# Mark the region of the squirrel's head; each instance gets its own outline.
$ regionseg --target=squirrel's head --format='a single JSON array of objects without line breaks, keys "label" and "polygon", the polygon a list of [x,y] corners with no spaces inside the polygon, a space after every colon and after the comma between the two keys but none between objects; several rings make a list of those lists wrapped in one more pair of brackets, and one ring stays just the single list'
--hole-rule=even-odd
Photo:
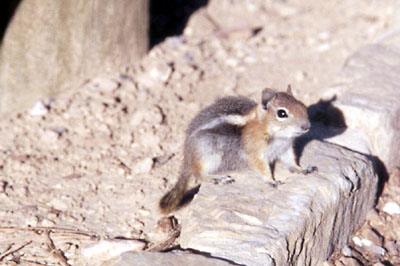
[{"label": "squirrel's head", "polygon": [[264,120],[269,135],[276,137],[284,137],[289,138],[296,137],[309,131],[311,125],[308,117],[306,105],[294,98],[290,85],[289,85],[286,92],[277,92],[268,88],[263,90],[259,110],[259,119]]}]

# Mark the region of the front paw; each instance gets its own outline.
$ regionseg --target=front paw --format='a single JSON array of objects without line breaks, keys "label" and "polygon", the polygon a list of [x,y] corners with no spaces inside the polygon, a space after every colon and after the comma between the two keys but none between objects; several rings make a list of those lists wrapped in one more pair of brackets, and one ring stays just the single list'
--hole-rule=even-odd
[{"label": "front paw", "polygon": [[273,182],[268,182],[268,183],[271,187],[276,188],[281,185],[286,184],[284,182],[280,181],[275,181]]},{"label": "front paw", "polygon": [[307,167],[302,169],[302,173],[305,175],[315,172],[318,172],[318,168],[317,167],[312,165],[308,165]]},{"label": "front paw", "polygon": [[303,173],[303,169],[301,167],[297,166],[295,167],[293,166],[288,168],[291,173],[299,173],[297,174]]},{"label": "front paw", "polygon": [[299,167],[289,167],[289,171],[292,173],[296,173],[306,175],[314,172],[318,172],[318,168],[315,166],[309,165],[305,168]]}]

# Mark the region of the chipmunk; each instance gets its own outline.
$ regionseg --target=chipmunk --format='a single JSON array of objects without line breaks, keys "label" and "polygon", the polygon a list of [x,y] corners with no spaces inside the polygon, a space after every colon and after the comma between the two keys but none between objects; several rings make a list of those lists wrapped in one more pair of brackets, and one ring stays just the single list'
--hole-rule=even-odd
[{"label": "chipmunk", "polygon": [[248,168],[255,170],[267,181],[275,181],[271,168],[278,159],[287,166],[291,172],[308,174],[318,169],[312,165],[305,168],[300,167],[296,161],[293,145],[293,139],[307,132],[311,126],[305,105],[294,98],[289,84],[287,92],[277,92],[271,89],[264,89],[262,93],[261,102],[258,104],[252,100],[244,97],[227,97],[219,99],[215,103],[201,111],[191,122],[186,132],[186,138],[184,146],[184,158],[181,175],[172,190],[165,194],[159,202],[161,212],[168,213],[176,209],[183,198],[186,191],[190,177],[199,178],[203,176]]}]

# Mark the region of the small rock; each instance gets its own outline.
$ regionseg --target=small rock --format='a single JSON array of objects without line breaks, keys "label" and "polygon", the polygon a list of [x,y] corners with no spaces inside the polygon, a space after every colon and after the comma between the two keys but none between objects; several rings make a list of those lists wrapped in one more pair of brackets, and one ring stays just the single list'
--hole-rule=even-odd
[{"label": "small rock", "polygon": [[60,126],[56,127],[50,129],[59,135],[57,136],[62,136],[63,134],[68,132],[68,129],[65,127]]},{"label": "small rock", "polygon": [[118,174],[120,175],[124,175],[126,172],[123,168],[119,168],[118,170]]},{"label": "small rock", "polygon": [[331,47],[332,46],[328,43],[324,43],[326,44],[322,44],[318,46],[317,50],[320,52],[324,52],[330,49]]},{"label": "small rock", "polygon": [[57,141],[59,137],[59,135],[55,132],[51,130],[47,130],[45,131],[44,131],[40,138],[41,142],[49,144],[55,144]]},{"label": "small rock", "polygon": [[52,221],[47,219],[43,219],[41,222],[41,226],[48,227],[54,226],[56,224]]},{"label": "small rock", "polygon": [[373,243],[369,240],[364,238],[361,238],[357,236],[356,236],[352,239],[354,243],[354,244],[360,247],[367,246],[371,246],[372,244]]},{"label": "small rock", "polygon": [[161,67],[163,66],[167,66],[165,65],[160,66],[152,68],[150,71],[150,76],[154,78],[160,80],[164,82],[167,81],[172,71],[170,67]]},{"label": "small rock", "polygon": [[286,4],[281,4],[277,6],[276,10],[280,16],[284,17],[285,18],[293,16],[299,13],[300,12],[299,9],[293,6],[285,5]]},{"label": "small rock", "polygon": [[343,255],[347,257],[351,257],[352,255],[352,249],[347,245],[343,247],[341,252]]},{"label": "small rock", "polygon": [[396,215],[400,214],[400,207],[397,203],[393,202],[388,202],[388,204],[387,202],[383,208],[383,211],[391,215]]},{"label": "small rock", "polygon": [[239,63],[239,60],[238,60],[234,58],[229,58],[225,60],[225,62],[228,66],[233,67],[237,67]]},{"label": "small rock", "polygon": [[256,56],[248,55],[250,56],[246,56],[244,59],[245,62],[249,64],[250,64],[254,63],[258,61],[258,58]]},{"label": "small rock", "polygon": [[144,111],[138,111],[134,113],[131,117],[130,121],[130,125],[133,127],[139,126],[142,122],[144,119],[146,115],[146,112]]},{"label": "small rock", "polygon": [[380,256],[384,256],[386,254],[386,250],[382,247],[377,245],[372,244],[372,245],[368,247],[368,251],[376,255]]},{"label": "small rock", "polygon": [[97,260],[108,260],[125,252],[135,250],[143,250],[145,246],[145,243],[141,241],[136,240],[114,239],[109,240],[103,240],[96,243],[88,246],[82,249],[81,253],[86,259],[90,261],[95,258]]},{"label": "small rock", "polygon": [[303,81],[307,75],[307,73],[303,71],[297,71],[295,75],[296,80],[299,81]]},{"label": "small rock", "polygon": [[29,227],[34,227],[38,225],[38,221],[37,218],[33,217],[34,216],[30,216],[24,219],[26,221],[24,221],[26,226]]},{"label": "small rock", "polygon": [[[145,72],[139,74],[137,78],[139,82],[145,86],[151,87],[156,85],[160,83],[161,82],[167,82],[170,77],[172,73],[172,66],[166,63],[167,62],[162,62],[155,60],[153,61],[147,60],[143,61],[144,65]],[[150,52],[149,57],[149,58],[158,56],[155,54]]]},{"label": "small rock", "polygon": [[167,46],[168,46],[173,49],[177,49],[183,46],[184,42],[182,38],[177,36],[173,36],[175,37],[171,37],[167,38],[165,42]]},{"label": "small rock", "polygon": [[152,158],[146,158],[144,159],[139,161],[134,164],[132,168],[133,173],[138,174],[149,173],[153,167],[153,162]]},{"label": "small rock", "polygon": [[161,113],[160,109],[156,107],[152,107],[148,109],[139,110],[133,113],[133,114],[130,120],[130,124],[133,128],[138,126],[142,126],[144,122],[145,123],[158,124],[162,123],[163,119],[163,115]]},{"label": "small rock", "polygon": [[386,254],[386,250],[382,247],[373,243],[372,241],[366,238],[361,238],[357,236],[356,236],[352,239],[355,244],[356,245],[360,248],[360,252],[363,253],[367,253],[371,259],[377,260],[378,259]]},{"label": "small rock", "polygon": [[318,39],[322,41],[325,41],[329,39],[330,37],[330,33],[325,31],[318,34]]},{"label": "small rock", "polygon": [[[156,149],[161,141],[160,136],[157,135],[150,131],[146,131],[138,135],[137,138],[136,137],[135,142],[140,143],[141,146],[147,149],[148,148],[149,148],[156,152],[160,150],[158,149],[157,151]],[[153,159],[149,158],[147,159],[153,161],[151,160]]]},{"label": "small rock", "polygon": [[29,110],[29,114],[33,116],[39,116],[46,115],[48,112],[48,108],[44,105],[42,101],[37,101],[34,106]]},{"label": "small rock", "polygon": [[112,79],[108,78],[102,78],[98,77],[93,80],[92,83],[93,84],[95,89],[101,89],[99,90],[110,92],[118,88],[120,85],[118,82]]},{"label": "small rock", "polygon": [[[339,261],[343,264],[341,265],[350,266],[362,266],[362,265],[357,259],[350,257],[341,257]],[[338,264],[336,265],[340,265],[342,264]]]},{"label": "small rock", "polygon": [[143,216],[149,216],[151,214],[150,211],[144,208],[142,208],[138,210],[139,211],[137,212]]},{"label": "small rock", "polygon": [[69,208],[67,204],[63,201],[59,199],[55,198],[54,198],[46,205],[48,205],[53,208],[61,211],[67,211]]},{"label": "small rock", "polygon": [[153,158],[154,163],[157,164],[161,165],[166,163],[175,155],[173,154],[166,154],[164,155],[158,156]]}]

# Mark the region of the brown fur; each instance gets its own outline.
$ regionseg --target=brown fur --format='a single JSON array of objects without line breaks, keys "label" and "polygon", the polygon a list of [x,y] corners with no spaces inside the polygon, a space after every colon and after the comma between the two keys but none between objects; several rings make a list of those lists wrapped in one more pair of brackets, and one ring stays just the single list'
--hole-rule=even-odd
[{"label": "brown fur", "polygon": [[264,158],[262,157],[262,153],[269,140],[269,136],[266,131],[268,121],[264,121],[264,123],[260,123],[260,120],[262,120],[262,117],[257,116],[257,111],[258,105],[252,110],[251,114],[254,119],[250,119],[244,127],[242,133],[241,138],[243,146],[243,149],[248,156],[248,162],[250,167],[257,170],[261,174],[272,181],[274,181],[273,177],[270,171],[269,164],[266,164]]}]

